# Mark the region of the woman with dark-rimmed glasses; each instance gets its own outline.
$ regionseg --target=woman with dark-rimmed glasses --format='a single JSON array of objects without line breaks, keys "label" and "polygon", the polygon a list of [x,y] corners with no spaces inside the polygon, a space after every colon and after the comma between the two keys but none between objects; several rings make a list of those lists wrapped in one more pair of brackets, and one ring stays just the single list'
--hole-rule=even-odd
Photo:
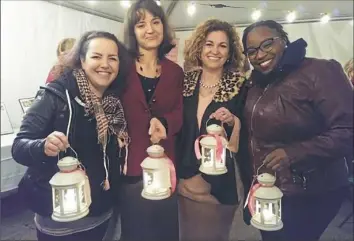
[{"label": "woman with dark-rimmed glasses", "polygon": [[284,194],[282,202],[282,220],[285,226],[279,231],[269,232],[261,231],[263,240],[306,241],[318,240],[328,225],[336,215],[341,205],[348,183],[348,171],[344,157],[353,152],[353,92],[340,64],[336,61],[310,58],[305,57],[307,44],[302,38],[290,43],[286,33],[280,24],[271,20],[254,23],[245,29],[242,41],[244,46],[245,54],[254,68],[250,78],[251,86],[249,90],[244,111],[244,116],[249,135],[248,141],[252,165],[255,172],[263,163],[265,167],[259,171],[277,174],[277,184]]}]

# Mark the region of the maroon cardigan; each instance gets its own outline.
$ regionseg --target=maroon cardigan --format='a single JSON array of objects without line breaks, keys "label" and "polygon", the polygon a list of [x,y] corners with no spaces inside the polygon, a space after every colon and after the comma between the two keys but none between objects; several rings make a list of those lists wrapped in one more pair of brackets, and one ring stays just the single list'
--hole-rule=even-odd
[{"label": "maroon cardigan", "polygon": [[138,74],[137,74],[135,65],[132,65],[127,81],[127,86],[122,97],[122,101],[125,112],[125,116],[128,124],[128,130],[131,140],[129,147],[127,166],[127,176],[142,176],[141,162],[147,157],[146,149],[151,145],[150,138],[148,131],[151,117],[161,117],[166,119],[168,128],[167,139],[160,142],[169,158],[174,162],[175,156],[175,138],[182,125],[183,115],[183,95],[182,97],[184,73],[181,67],[168,59],[164,58],[161,62],[161,72],[160,79],[156,87],[155,92],[150,101],[150,107],[146,100]]}]

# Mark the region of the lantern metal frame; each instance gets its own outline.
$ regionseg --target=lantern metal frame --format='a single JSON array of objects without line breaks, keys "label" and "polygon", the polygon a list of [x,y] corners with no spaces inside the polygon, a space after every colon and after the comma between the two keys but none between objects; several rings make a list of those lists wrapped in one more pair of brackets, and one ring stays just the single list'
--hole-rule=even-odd
[{"label": "lantern metal frame", "polygon": [[141,165],[143,172],[143,189],[140,195],[146,199],[153,200],[160,200],[165,199],[171,196],[171,182],[170,171],[168,163],[168,160],[165,156],[163,147],[159,145],[155,144],[147,148],[148,157],[144,159]]},{"label": "lantern metal frame", "polygon": [[[89,212],[89,207],[91,203],[91,199],[89,182],[88,178],[83,170],[79,167],[80,163],[77,158],[67,156],[58,161],[58,166],[60,170],[53,176],[49,182],[52,188],[52,203],[53,207],[52,220],[59,222],[69,222],[77,220],[82,218],[86,216]],[[72,193],[70,196],[68,192]],[[69,204],[72,207],[68,207]]]}]

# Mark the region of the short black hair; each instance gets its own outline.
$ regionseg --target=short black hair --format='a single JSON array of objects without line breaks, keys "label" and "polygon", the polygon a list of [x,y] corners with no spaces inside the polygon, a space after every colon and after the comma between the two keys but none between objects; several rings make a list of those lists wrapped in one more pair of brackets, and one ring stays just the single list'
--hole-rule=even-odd
[{"label": "short black hair", "polygon": [[140,55],[136,38],[134,30],[135,26],[140,20],[143,16],[142,14],[142,10],[148,11],[154,16],[160,18],[163,25],[163,39],[161,44],[158,50],[158,55],[159,59],[163,58],[166,54],[170,52],[175,45],[173,43],[174,35],[173,37],[173,32],[168,23],[167,18],[165,14],[163,9],[153,0],[139,0],[132,4],[128,11],[124,24],[124,42],[127,47],[129,51],[133,56],[133,57],[138,58]]},{"label": "short black hair", "polygon": [[288,37],[288,33],[283,30],[283,26],[277,22],[273,20],[267,20],[263,21],[259,21],[250,25],[244,30],[242,40],[243,46],[246,51],[247,47],[247,39],[248,35],[254,28],[263,26],[273,29],[279,33],[280,37],[284,39],[286,42],[286,44],[289,44],[290,42]]}]

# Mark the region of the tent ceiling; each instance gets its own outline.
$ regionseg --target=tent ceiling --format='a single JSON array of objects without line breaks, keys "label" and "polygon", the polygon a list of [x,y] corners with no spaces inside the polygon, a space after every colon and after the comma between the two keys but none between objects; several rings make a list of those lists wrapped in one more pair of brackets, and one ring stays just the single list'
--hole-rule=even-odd
[{"label": "tent ceiling", "polygon": [[[331,15],[333,19],[349,19],[353,17],[353,1],[262,1],[195,1],[196,5],[196,12],[192,17],[187,14],[187,8],[189,1],[181,0],[173,1],[161,0],[161,4],[164,9],[169,15],[169,21],[176,30],[186,30],[194,28],[197,24],[209,18],[214,17],[238,25],[245,25],[251,23],[251,14],[254,8],[261,9],[263,13],[261,19],[271,19],[283,22],[288,11],[297,11],[297,21],[311,21],[318,20],[323,12]],[[111,19],[122,22],[125,16],[126,10],[121,6],[120,1],[95,1],[94,4],[89,1],[49,1],[51,2]],[[213,4],[222,4],[231,7],[218,8],[212,7]]]}]

